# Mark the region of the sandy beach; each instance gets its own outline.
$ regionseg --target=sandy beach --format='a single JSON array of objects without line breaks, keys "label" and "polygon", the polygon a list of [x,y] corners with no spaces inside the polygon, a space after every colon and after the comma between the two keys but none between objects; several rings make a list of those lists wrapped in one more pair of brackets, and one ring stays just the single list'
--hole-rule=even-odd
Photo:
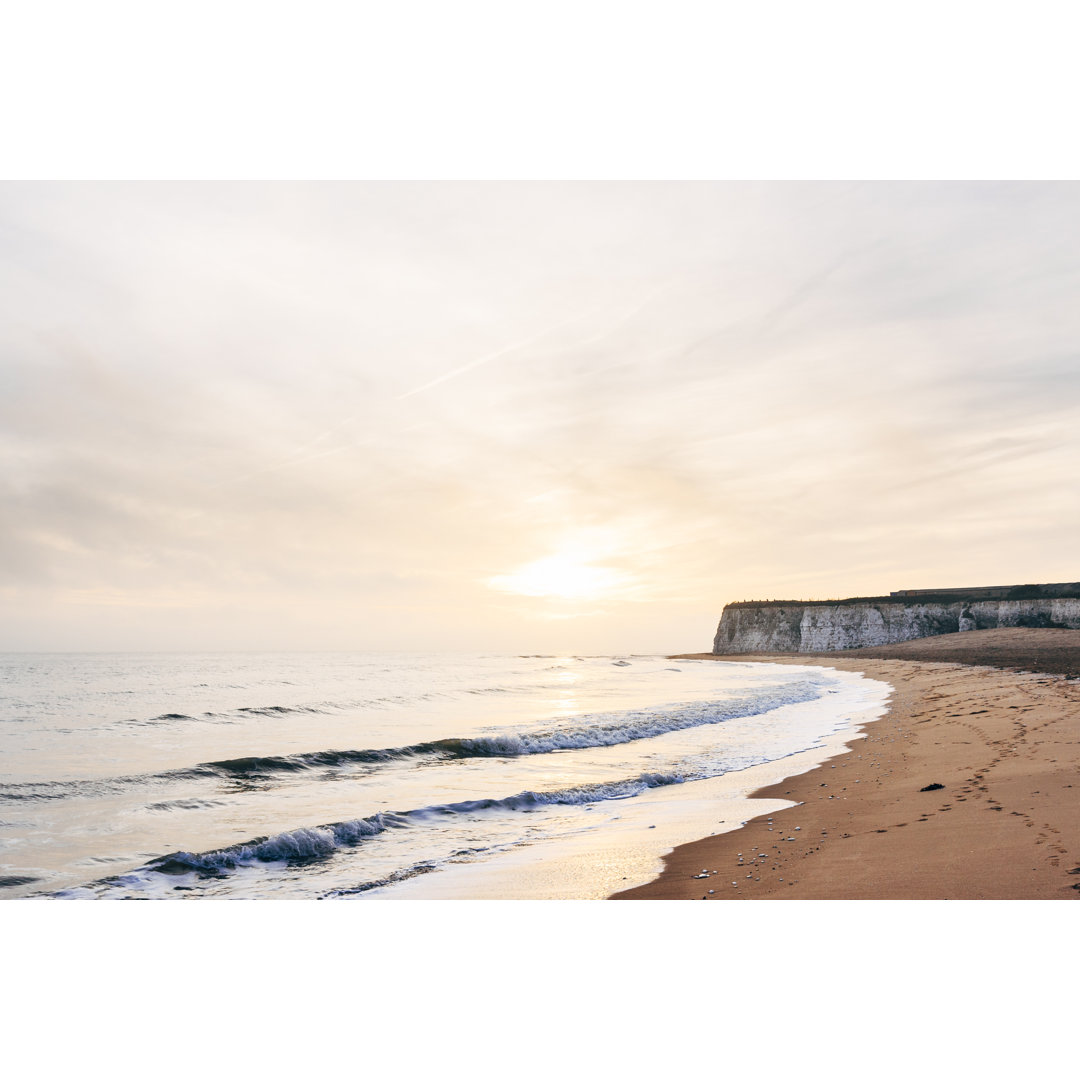
[{"label": "sandy beach", "polygon": [[774,654],[716,657],[709,654],[684,654],[678,658],[823,665],[885,681],[895,687],[886,716],[863,727],[844,753],[812,771],[756,792],[754,798],[789,800],[791,808],[750,819],[742,828],[678,847],[664,859],[665,869],[656,881],[615,895],[612,899],[1078,899],[1080,890],[1080,630],[1016,629],[973,631],[911,641],[898,645],[825,654]]}]

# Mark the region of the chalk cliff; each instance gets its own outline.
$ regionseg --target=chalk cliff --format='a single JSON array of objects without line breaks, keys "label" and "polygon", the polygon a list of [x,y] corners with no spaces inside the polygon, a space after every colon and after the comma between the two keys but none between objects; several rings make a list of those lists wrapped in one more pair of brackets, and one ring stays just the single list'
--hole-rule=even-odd
[{"label": "chalk cliff", "polygon": [[890,644],[928,636],[988,628],[1026,626],[1080,629],[1080,597],[1058,597],[1002,600],[949,600],[925,602],[890,597],[824,602],[744,602],[725,605],[713,644],[713,654],[829,651]]}]

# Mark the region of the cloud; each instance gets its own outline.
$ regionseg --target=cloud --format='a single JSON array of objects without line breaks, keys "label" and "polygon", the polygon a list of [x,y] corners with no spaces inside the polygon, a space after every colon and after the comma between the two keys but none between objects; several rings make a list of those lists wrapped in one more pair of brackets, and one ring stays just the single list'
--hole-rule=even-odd
[{"label": "cloud", "polygon": [[180,593],[199,599],[176,630],[164,618],[149,639],[162,647],[187,647],[217,634],[235,646],[275,625],[282,646],[422,646],[530,647],[514,621],[530,612],[483,583],[556,555],[574,534],[599,529],[609,540],[602,564],[638,585],[573,620],[576,646],[661,648],[650,627],[713,618],[725,600],[762,593],[887,591],[900,578],[1069,579],[1078,510],[1063,496],[1080,466],[1080,364],[1077,360],[1080,186],[1051,184],[456,184],[8,185],[0,190],[0,563],[4,587],[17,596],[0,643],[22,648],[21,622],[33,610],[38,640],[87,632],[65,597],[108,597],[101,624],[120,648],[146,640],[146,623],[124,622],[124,597],[144,612]]}]

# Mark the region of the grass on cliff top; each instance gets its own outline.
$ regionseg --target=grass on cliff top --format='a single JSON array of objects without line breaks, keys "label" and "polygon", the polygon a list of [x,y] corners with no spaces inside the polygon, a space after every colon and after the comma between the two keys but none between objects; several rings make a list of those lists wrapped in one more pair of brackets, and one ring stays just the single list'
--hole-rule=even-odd
[{"label": "grass on cliff top", "polygon": [[1007,590],[1002,596],[988,596],[973,592],[969,594],[952,592],[932,593],[903,596],[856,597],[816,600],[751,600],[731,602],[727,607],[751,607],[788,605],[795,606],[844,606],[866,604],[885,604],[902,605],[970,603],[996,599],[1013,600],[1044,599],[1080,599],[1080,583],[1072,587],[1060,588],[1049,591],[1042,585],[1027,585],[1017,586]]}]

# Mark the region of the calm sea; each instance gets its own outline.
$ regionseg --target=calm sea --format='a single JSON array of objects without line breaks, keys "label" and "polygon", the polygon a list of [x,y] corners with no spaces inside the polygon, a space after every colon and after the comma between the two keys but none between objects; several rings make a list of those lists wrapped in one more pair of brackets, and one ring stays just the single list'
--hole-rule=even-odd
[{"label": "calm sea", "polygon": [[9,654],[0,656],[0,897],[123,898],[197,898],[599,897],[651,878],[671,845],[735,826],[753,813],[744,797],[753,788],[823,761],[854,725],[881,714],[890,687],[855,675],[816,667],[668,660],[660,657],[336,654]]}]

